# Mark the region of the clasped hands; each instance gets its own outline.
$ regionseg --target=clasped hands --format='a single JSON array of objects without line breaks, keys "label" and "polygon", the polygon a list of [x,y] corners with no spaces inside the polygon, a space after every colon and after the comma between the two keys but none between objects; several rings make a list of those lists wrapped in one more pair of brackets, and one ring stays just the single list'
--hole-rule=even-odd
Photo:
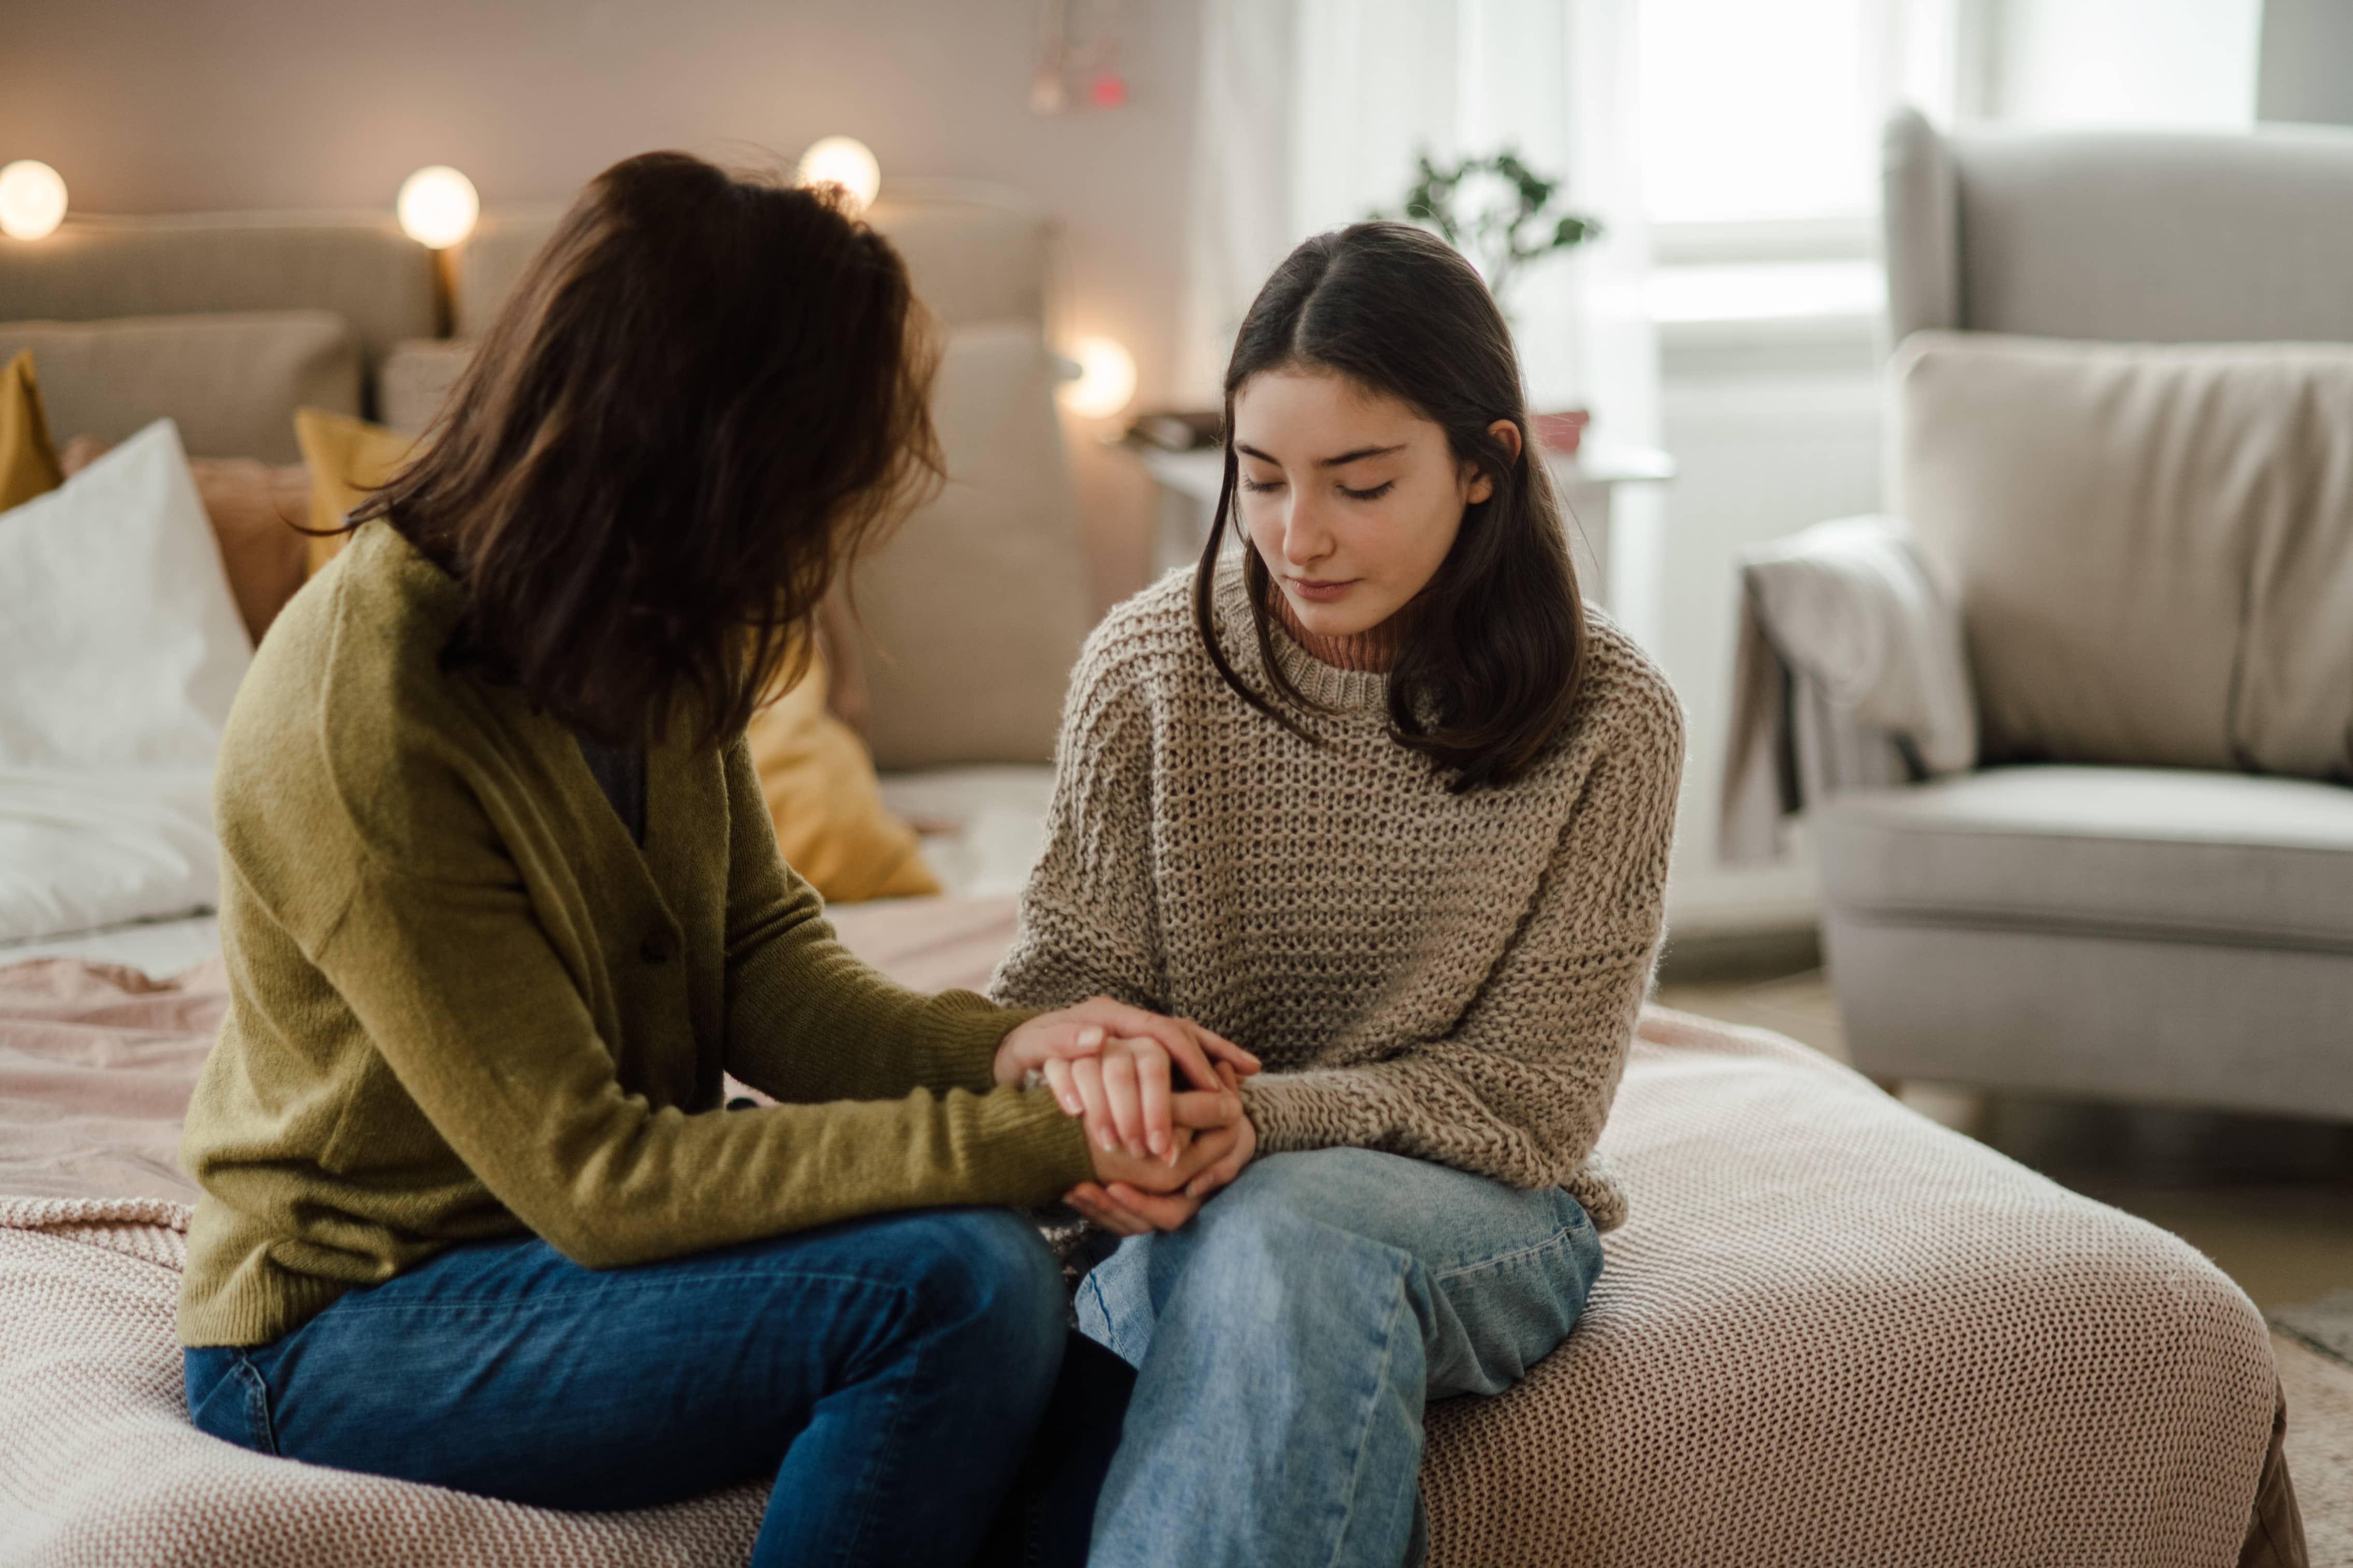
[{"label": "clasped hands", "polygon": [[[1211,1194],[1235,1178],[1256,1152],[1256,1132],[1241,1104],[1239,1079],[1261,1069],[1257,1057],[1189,1020],[1169,1018],[1102,996],[1029,1020],[1006,1035],[995,1058],[994,1077],[1000,1085],[1018,1085],[1038,1071],[1067,1114],[1083,1119],[1096,1177],[1070,1190],[1063,1201],[1092,1222],[1124,1236],[1186,1224]],[[1179,1070],[1189,1088],[1177,1087]]]}]

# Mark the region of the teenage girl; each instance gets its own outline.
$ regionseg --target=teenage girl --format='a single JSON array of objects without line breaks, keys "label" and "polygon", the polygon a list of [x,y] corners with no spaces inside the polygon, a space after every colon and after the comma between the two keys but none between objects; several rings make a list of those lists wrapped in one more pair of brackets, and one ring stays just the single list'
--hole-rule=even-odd
[{"label": "teenage girl", "polygon": [[[1227,445],[1216,528],[1190,582],[1176,574],[1118,608],[1088,642],[1067,702],[1047,849],[1022,897],[1019,936],[991,986],[1005,1004],[1054,1007],[1098,994],[1197,1019],[1260,1053],[1269,1069],[1239,1084],[1246,1116],[1237,1146],[1178,1193],[1117,1181],[1082,1184],[1072,1202],[1124,1243],[1082,1285],[1080,1326],[1140,1370],[1124,1431],[1092,1521],[1093,1563],[1108,1566],[1306,1563],[1394,1568],[1419,1552],[1422,1408],[1430,1397],[1501,1392],[1571,1331],[1602,1264],[1597,1235],[1622,1220],[1626,1200],[1596,1152],[1658,951],[1683,731],[1673,692],[1632,640],[1581,604],[1555,494],[1528,446],[1528,420],[1509,331],[1474,269],[1420,229],[1370,222],[1307,241],[1275,271],[1242,324],[1224,383]],[[1108,1153],[1140,1147],[1090,1064],[1047,1063],[1047,1074]]]}]

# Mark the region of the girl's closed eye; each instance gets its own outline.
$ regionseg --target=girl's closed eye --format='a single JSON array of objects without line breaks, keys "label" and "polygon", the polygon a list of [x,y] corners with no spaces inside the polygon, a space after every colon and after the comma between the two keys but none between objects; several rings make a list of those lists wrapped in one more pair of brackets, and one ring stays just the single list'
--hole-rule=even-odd
[{"label": "girl's closed eye", "polygon": [[1342,494],[1355,500],[1366,501],[1377,500],[1388,493],[1395,487],[1396,479],[1389,479],[1369,489],[1358,489],[1343,485],[1338,487]]},{"label": "girl's closed eye", "polygon": [[1241,478],[1242,488],[1249,491],[1261,493],[1281,489],[1283,483],[1280,480],[1260,481],[1245,474]]}]

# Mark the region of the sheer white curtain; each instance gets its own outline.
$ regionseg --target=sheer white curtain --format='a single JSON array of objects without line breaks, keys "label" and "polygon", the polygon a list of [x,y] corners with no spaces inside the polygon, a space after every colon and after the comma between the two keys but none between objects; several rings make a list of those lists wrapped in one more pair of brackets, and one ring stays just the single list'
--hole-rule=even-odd
[{"label": "sheer white curtain", "polygon": [[1185,384],[1188,397],[1212,398],[1238,323],[1266,274],[1300,238],[1399,205],[1422,151],[1440,160],[1514,148],[1534,169],[1564,177],[1569,206],[1602,218],[1607,237],[1525,269],[1508,299],[1532,397],[1539,409],[1589,405],[1609,439],[1646,443],[1656,439],[1656,355],[1641,295],[1647,254],[1632,102],[1635,0],[1205,0],[1199,114],[1191,206]]}]

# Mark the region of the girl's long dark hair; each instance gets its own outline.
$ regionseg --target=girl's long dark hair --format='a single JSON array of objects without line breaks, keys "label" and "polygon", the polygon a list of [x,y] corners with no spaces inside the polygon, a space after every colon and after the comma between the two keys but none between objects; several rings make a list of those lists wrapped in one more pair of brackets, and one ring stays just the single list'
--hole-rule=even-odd
[{"label": "girl's long dark hair", "polygon": [[347,527],[381,517],[460,580],[465,602],[448,658],[479,666],[575,731],[604,744],[655,743],[682,719],[699,744],[716,744],[743,729],[769,687],[807,656],[803,630],[841,563],[937,484],[942,459],[926,405],[937,353],[897,252],[828,195],[732,174],[681,152],[626,159],[593,180],[525,270],[411,463],[353,514]]},{"label": "girl's long dark hair", "polygon": [[[1232,420],[1237,394],[1252,376],[1273,370],[1330,371],[1407,405],[1444,428],[1454,458],[1475,465],[1493,486],[1489,499],[1467,507],[1455,542],[1429,585],[1387,681],[1391,735],[1400,743],[1428,755],[1457,792],[1508,784],[1525,773],[1569,717],[1585,668],[1588,631],[1556,493],[1527,437],[1530,428],[1510,331],[1479,274],[1458,254],[1428,232],[1398,222],[1364,222],[1304,241],[1273,271],[1241,324],[1223,384],[1226,437],[1222,489],[1194,584],[1195,623],[1219,676],[1247,702],[1305,740],[1314,740],[1295,714],[1316,708],[1283,673],[1272,648],[1270,573],[1246,538],[1241,552],[1256,643],[1274,699],[1246,683],[1219,644],[1212,614],[1214,579],[1238,485]],[[1515,455],[1487,428],[1509,419],[1524,436]]]}]

